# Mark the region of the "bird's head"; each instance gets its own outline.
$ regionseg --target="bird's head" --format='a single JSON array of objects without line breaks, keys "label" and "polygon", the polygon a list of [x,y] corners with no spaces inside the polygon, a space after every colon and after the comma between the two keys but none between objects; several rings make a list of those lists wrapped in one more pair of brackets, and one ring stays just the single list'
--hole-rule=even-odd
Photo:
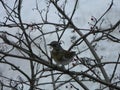
[{"label": "bird's head", "polygon": [[49,44],[48,45],[50,46],[54,49],[61,49],[62,47],[61,48],[61,43],[56,41],[53,41]]}]

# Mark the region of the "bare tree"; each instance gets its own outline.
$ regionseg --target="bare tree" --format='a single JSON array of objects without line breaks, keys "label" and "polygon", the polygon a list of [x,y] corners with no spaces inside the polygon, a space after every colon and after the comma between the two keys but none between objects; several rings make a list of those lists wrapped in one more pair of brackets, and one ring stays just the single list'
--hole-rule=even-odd
[{"label": "bare tree", "polygon": [[[34,9],[39,13],[39,17],[41,20],[41,22],[35,23],[26,23],[23,18],[22,13],[23,3],[22,5],[23,0],[12,0],[13,3],[11,7],[5,0],[0,0],[2,6],[1,8],[5,11],[5,15],[3,21],[0,21],[0,41],[1,39],[0,46],[0,64],[10,68],[8,72],[16,72],[15,75],[18,78],[10,77],[9,78],[9,74],[3,75],[1,70],[0,73],[0,86],[1,90],[5,90],[5,88],[13,90],[25,90],[25,88],[29,88],[29,90],[45,90],[45,86],[51,85],[54,90],[61,88],[63,86],[67,86],[64,88],[69,88],[79,90],[82,88],[85,90],[90,90],[90,86],[86,83],[98,84],[99,90],[103,90],[107,88],[110,90],[120,90],[120,77],[117,73],[117,67],[119,66],[120,54],[118,54],[117,60],[113,60],[112,62],[106,61],[108,62],[103,62],[104,58],[100,57],[96,50],[97,48],[97,44],[101,41],[106,41],[108,40],[113,43],[120,44],[120,38],[112,33],[119,30],[120,20],[116,21],[115,25],[110,24],[108,28],[102,30],[102,26],[104,23],[104,17],[111,9],[113,5],[113,0],[112,0],[110,5],[102,15],[98,18],[91,16],[91,22],[89,22],[90,28],[88,29],[83,29],[79,28],[74,24],[73,19],[75,13],[77,13],[76,10],[78,4],[78,0],[75,0],[74,7],[71,7],[72,11],[68,16],[66,13],[67,4],[70,0],[45,0],[45,9],[41,10],[37,1],[36,1],[36,5]],[[76,50],[76,55],[74,60],[69,67],[69,69],[60,67],[53,63],[51,64],[52,59],[49,52],[47,45],[48,43],[47,36],[56,36],[56,40],[60,41],[65,43],[66,42],[61,40],[67,31],[71,31],[72,36],[68,38],[71,40],[71,45],[68,50],[69,51],[72,49]],[[52,8],[56,9],[55,15],[59,20],[58,22],[50,21],[49,18],[52,18],[48,15]],[[104,66],[110,65],[110,64],[114,65],[113,70],[110,76]],[[81,53],[85,53],[89,51],[93,58],[85,57],[80,57]],[[19,62],[22,63],[28,67],[30,67],[25,70],[21,65],[20,67]],[[46,26],[53,28],[53,30],[44,31]],[[81,50],[79,49],[81,44],[84,44],[85,47]],[[93,39],[89,41],[88,36],[92,35]],[[32,35],[37,32],[36,36]],[[81,68],[86,68],[82,71]],[[18,64],[14,63],[18,61]],[[74,35],[76,32],[77,36]],[[29,71],[30,72],[26,72],[26,70]],[[61,2],[62,1],[62,5]]]}]

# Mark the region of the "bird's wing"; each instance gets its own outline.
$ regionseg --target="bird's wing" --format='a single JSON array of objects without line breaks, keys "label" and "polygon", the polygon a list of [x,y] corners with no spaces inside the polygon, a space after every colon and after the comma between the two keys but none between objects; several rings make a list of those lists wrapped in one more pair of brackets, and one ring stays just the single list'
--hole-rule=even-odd
[{"label": "bird's wing", "polygon": [[67,58],[73,58],[75,56],[75,52],[73,51],[69,52],[71,51],[68,51],[64,50],[64,57]]}]

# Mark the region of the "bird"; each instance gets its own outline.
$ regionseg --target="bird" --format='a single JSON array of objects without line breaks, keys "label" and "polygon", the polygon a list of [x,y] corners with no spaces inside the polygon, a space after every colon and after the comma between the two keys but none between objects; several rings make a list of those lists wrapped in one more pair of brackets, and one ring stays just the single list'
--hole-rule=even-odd
[{"label": "bird", "polygon": [[51,58],[54,59],[54,62],[55,60],[56,64],[64,66],[65,65],[67,65],[73,60],[75,55],[75,51],[68,51],[64,49],[61,47],[61,43],[57,41],[53,41],[49,44],[47,44],[53,48],[51,52],[50,51],[51,54]]}]

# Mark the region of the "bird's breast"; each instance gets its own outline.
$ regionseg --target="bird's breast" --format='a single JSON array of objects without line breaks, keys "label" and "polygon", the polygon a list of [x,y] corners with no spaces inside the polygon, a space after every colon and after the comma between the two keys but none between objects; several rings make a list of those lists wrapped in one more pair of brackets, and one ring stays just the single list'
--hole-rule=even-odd
[{"label": "bird's breast", "polygon": [[53,52],[52,50],[51,54],[52,58],[56,61],[57,60],[59,60],[63,57],[62,54],[61,54],[58,52]]}]

